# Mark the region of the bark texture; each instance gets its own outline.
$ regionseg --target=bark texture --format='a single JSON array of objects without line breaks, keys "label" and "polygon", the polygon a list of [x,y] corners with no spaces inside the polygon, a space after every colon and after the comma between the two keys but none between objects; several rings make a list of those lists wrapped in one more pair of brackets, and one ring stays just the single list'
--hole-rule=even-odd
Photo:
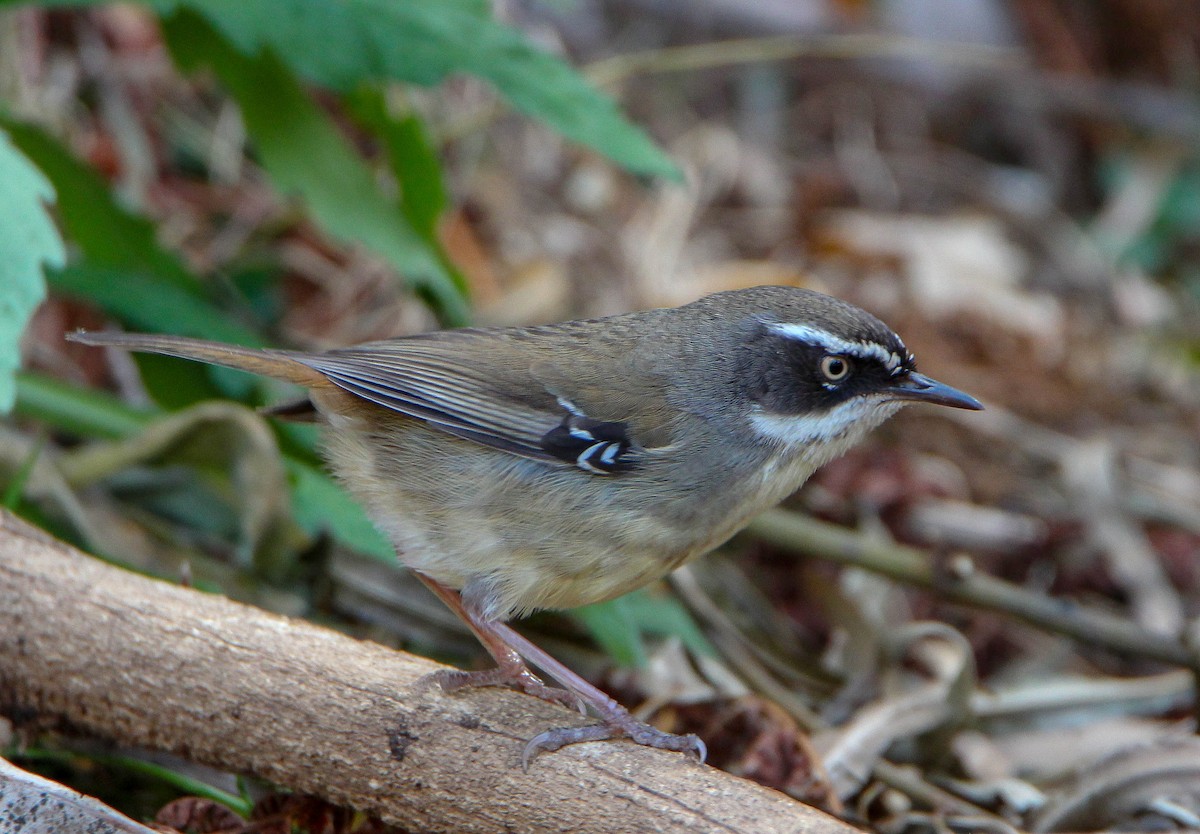
[{"label": "bark texture", "polygon": [[132,745],[175,752],[207,765],[247,773],[374,814],[413,831],[430,832],[812,832],[849,834],[855,829],[772,790],[672,754],[620,742],[585,744],[537,757],[526,775],[518,764],[524,741],[547,727],[584,721],[576,714],[515,692],[487,689],[449,696],[420,681],[438,664],[204,593],[137,576],[86,556],[0,511],[0,710],[19,721],[41,720]]}]

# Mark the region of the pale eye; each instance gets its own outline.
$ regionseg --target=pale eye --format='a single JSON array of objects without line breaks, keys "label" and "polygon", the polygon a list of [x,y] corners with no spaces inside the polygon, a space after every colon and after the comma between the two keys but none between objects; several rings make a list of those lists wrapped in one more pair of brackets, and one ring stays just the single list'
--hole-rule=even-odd
[{"label": "pale eye", "polygon": [[826,355],[821,359],[820,366],[821,372],[829,382],[839,382],[845,379],[849,375],[851,368],[851,364],[849,359],[840,355]]}]

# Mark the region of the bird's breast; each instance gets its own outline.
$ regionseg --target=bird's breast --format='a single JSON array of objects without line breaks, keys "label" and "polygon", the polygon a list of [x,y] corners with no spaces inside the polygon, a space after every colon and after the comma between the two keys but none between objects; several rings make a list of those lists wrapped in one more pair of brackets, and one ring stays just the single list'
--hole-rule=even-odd
[{"label": "bird's breast", "polygon": [[330,415],[326,451],[334,470],[397,549],[400,561],[448,586],[463,590],[464,596],[493,617],[504,618],[542,608],[569,608],[613,598],[661,577],[684,562],[723,543],[763,509],[785,498],[813,468],[802,457],[779,450],[760,460],[729,467],[707,465],[683,446],[648,460],[635,472],[608,476],[592,475],[576,468],[529,460],[448,435],[403,417],[383,426],[356,417]]}]

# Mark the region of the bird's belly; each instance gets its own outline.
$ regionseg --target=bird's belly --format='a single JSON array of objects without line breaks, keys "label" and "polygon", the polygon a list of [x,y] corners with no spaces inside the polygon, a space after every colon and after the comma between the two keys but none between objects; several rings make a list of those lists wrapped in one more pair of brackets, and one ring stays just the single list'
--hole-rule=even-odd
[{"label": "bird's belly", "polygon": [[463,590],[464,599],[489,616],[508,618],[544,608],[571,608],[613,598],[664,576],[680,564],[723,543],[765,506],[781,499],[779,478],[737,480],[705,506],[697,506],[693,497],[670,499],[678,490],[640,489],[635,496],[616,479],[592,476],[575,469],[550,467],[463,441],[450,441],[455,454],[447,455],[447,437],[414,425],[396,437],[364,437],[359,431],[335,431],[326,440],[338,475],[397,549],[401,562],[449,587]]},{"label": "bird's belly", "polygon": [[681,542],[678,534],[665,525],[643,515],[603,519],[561,519],[548,530],[488,513],[473,513],[468,509],[457,512],[457,525],[432,524],[427,516],[411,519],[398,538],[402,562],[464,593],[464,597],[486,613],[504,619],[541,609],[566,609],[612,599],[662,577],[688,558],[703,551],[693,541]]}]

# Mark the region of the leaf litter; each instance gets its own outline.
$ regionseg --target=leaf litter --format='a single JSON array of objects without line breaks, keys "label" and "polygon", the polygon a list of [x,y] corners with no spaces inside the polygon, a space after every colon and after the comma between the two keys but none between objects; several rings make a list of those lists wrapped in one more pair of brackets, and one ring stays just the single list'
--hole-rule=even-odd
[{"label": "leaf litter", "polygon": [[[569,663],[613,682],[624,699],[670,731],[698,731],[710,742],[711,763],[786,791],[881,832],[1159,830],[1200,827],[1195,677],[1200,661],[1200,280],[1192,262],[1200,239],[1178,207],[1194,181],[1196,107],[1169,68],[1171,55],[1195,55],[1200,19],[1193,9],[1171,17],[1121,2],[1090,18],[1067,4],[993,4],[1016,29],[1024,69],[973,76],[927,60],[923,76],[883,71],[877,58],[769,62],[754,74],[732,62],[682,76],[650,71],[623,94],[688,173],[687,185],[641,187],[546,133],[484,111],[470,82],[412,96],[442,144],[454,206],[447,249],[480,297],[479,320],[508,323],[610,313],[757,283],[790,283],[835,293],[877,312],[903,334],[925,370],[981,396],[990,410],[976,416],[906,412],[807,484],[787,507],[853,530],[863,541],[919,546],[944,584],[970,574],[995,576],[1029,596],[1116,618],[1123,628],[1191,659],[1174,665],[1028,624],[1015,610],[960,600],[798,552],[743,536],[672,582],[717,652],[712,658],[687,653],[677,639],[651,643],[649,672],[615,674],[571,623],[543,617]],[[233,184],[194,182],[164,163],[141,196],[190,264],[234,272],[270,254],[280,266],[279,335],[291,344],[328,345],[427,329],[433,320],[369,254],[337,244],[264,191],[252,163],[233,164],[211,160]],[[163,160],[188,137],[228,136],[228,109],[151,57],[157,37],[126,10],[103,10],[86,19],[113,47],[87,59],[107,63],[108,83],[134,91],[126,104],[71,122],[69,141],[122,175],[122,136],[151,142]],[[164,550],[235,567],[238,549],[269,542],[298,554],[309,537],[279,519],[270,500],[198,540],[154,510],[121,513],[110,489],[80,490],[37,462],[38,494],[82,532],[124,516],[114,547],[142,550],[148,563]],[[405,578],[335,546],[320,587],[289,587],[284,608],[317,612],[384,641],[414,640],[461,656],[472,648],[452,623],[422,609]],[[642,19],[615,7],[590,12],[629,49],[657,50],[744,33],[736,19],[683,33],[668,17]],[[95,314],[57,297],[34,319],[32,357],[36,366],[98,380],[113,371],[86,364],[55,341],[63,321]],[[149,87],[165,90],[176,133],[155,131]],[[561,35],[583,61],[605,57],[595,42],[567,26]],[[483,112],[489,138],[482,143],[456,130]],[[817,5],[838,20],[852,4]],[[863,10],[857,26],[891,26]]]}]

